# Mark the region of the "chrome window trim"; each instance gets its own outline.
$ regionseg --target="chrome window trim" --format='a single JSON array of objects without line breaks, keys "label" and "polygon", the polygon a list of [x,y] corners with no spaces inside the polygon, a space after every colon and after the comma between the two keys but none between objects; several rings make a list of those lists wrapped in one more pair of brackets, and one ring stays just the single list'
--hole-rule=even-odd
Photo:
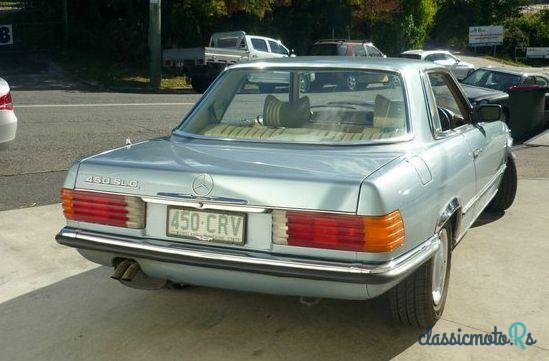
[{"label": "chrome window trim", "polygon": [[[430,111],[430,105],[431,101],[435,101],[435,99],[432,88],[429,81],[428,76],[431,73],[443,73],[447,75],[457,84],[459,83],[453,74],[445,68],[436,68],[432,69],[429,69],[423,72],[423,86],[429,88],[424,91],[426,102],[430,104],[428,110],[430,117],[430,126],[433,137],[436,140],[444,139],[452,137],[456,135],[462,134],[467,127],[472,125],[471,123],[467,123],[458,127],[444,131],[441,130],[441,128],[437,129],[435,122]],[[468,99],[464,94],[459,84],[456,89],[469,112],[473,108],[468,100]],[[438,119],[438,123],[440,126],[440,120],[437,112],[434,116]],[[472,115],[468,114],[469,118]]]}]

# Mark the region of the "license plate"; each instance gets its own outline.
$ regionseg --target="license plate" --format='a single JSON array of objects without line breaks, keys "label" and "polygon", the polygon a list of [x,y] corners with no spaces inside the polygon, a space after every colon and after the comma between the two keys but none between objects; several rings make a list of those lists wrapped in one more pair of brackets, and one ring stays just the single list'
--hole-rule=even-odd
[{"label": "license plate", "polygon": [[244,214],[225,212],[215,212],[196,210],[184,208],[169,207],[167,221],[167,235],[170,236],[194,239],[205,241],[238,244],[243,244],[245,240],[246,215]]}]

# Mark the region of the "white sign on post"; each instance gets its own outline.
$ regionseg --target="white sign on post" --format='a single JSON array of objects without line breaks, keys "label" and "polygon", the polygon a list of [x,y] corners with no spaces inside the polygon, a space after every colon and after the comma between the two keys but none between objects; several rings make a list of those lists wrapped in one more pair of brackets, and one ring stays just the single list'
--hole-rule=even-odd
[{"label": "white sign on post", "polygon": [[13,44],[13,40],[12,25],[0,25],[0,46],[5,45],[9,45]]},{"label": "white sign on post", "polygon": [[534,58],[549,59],[549,47],[527,47],[526,53],[526,57],[529,58]]},{"label": "white sign on post", "polygon": [[503,42],[503,33],[504,31],[503,26],[474,26],[469,28],[469,46],[488,46],[501,45]]}]

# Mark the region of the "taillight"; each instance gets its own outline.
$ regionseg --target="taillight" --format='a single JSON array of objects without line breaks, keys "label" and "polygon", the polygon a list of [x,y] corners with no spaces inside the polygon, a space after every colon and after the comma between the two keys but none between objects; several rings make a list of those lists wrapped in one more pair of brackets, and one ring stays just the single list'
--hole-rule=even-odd
[{"label": "taillight", "polygon": [[13,102],[12,99],[11,94],[9,91],[8,93],[2,96],[0,96],[0,110],[14,110]]},{"label": "taillight", "polygon": [[61,197],[64,215],[67,219],[77,221],[96,223],[115,226],[140,229],[145,227],[145,203],[138,197],[113,194],[96,192],[75,190],[63,188],[61,191]]},{"label": "taillight", "polygon": [[384,216],[363,216],[297,211],[284,211],[274,210],[273,215],[273,243],[294,246],[366,252],[387,252],[399,247],[403,244],[405,239],[404,226],[400,212],[396,211]]}]

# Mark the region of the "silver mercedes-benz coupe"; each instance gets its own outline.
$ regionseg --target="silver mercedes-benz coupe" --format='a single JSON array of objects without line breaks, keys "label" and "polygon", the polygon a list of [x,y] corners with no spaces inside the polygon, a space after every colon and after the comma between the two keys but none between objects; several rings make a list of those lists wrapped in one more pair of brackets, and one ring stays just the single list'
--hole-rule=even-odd
[{"label": "silver mercedes-benz coupe", "polygon": [[[115,268],[112,277],[132,287],[151,288],[187,284],[276,294],[362,300],[388,293],[394,316],[401,322],[421,327],[432,326],[443,312],[449,282],[452,250],[484,209],[502,211],[512,204],[516,189],[516,172],[508,127],[501,120],[501,106],[484,104],[472,108],[453,75],[444,66],[406,59],[367,60],[341,57],[304,57],[253,62],[227,67],[170,135],[114,149],[80,160],[70,168],[62,190],[62,204],[67,224],[56,237],[59,243],[76,248],[86,259]],[[339,84],[327,84],[312,91],[301,86],[303,78],[322,74],[334,79],[345,79],[348,73],[361,80],[361,87],[350,91]]]}]

